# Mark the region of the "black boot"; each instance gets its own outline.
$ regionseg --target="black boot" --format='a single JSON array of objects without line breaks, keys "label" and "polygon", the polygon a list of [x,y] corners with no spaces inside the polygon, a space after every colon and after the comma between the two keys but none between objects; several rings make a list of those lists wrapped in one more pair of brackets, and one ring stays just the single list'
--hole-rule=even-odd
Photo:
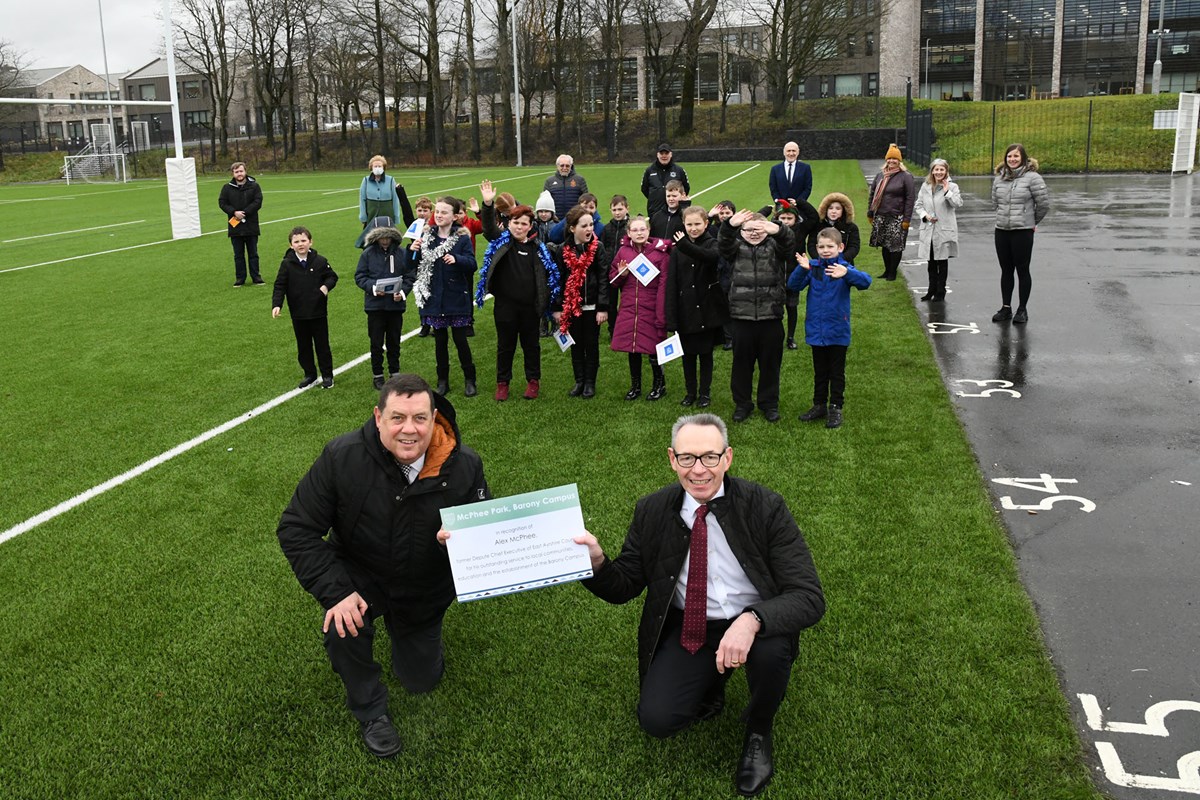
[{"label": "black boot", "polygon": [[632,401],[638,399],[641,395],[642,390],[640,377],[631,381],[631,387],[625,396],[626,401]]},{"label": "black boot", "polygon": [[646,399],[649,401],[657,401],[666,395],[666,389],[665,376],[660,373],[655,375],[652,389],[647,395]]}]

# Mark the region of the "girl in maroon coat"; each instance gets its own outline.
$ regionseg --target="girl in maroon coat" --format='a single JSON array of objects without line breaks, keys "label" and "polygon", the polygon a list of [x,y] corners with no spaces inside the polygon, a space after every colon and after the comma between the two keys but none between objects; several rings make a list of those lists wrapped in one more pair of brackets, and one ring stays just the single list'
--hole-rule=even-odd
[{"label": "girl in maroon coat", "polygon": [[[611,347],[615,351],[628,353],[632,387],[626,395],[626,400],[636,400],[641,394],[642,354],[649,355],[653,378],[653,386],[646,399],[652,401],[660,399],[666,394],[665,377],[656,357],[656,345],[666,338],[665,309],[665,288],[671,245],[670,241],[649,237],[649,222],[642,216],[631,219],[612,264],[610,283],[620,291],[620,299]],[[645,285],[630,273],[630,265],[640,255],[644,255],[660,272]]]}]

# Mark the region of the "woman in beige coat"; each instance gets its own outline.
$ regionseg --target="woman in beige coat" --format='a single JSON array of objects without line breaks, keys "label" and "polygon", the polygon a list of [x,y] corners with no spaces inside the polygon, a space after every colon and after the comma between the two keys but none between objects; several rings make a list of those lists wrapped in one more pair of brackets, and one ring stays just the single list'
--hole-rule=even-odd
[{"label": "woman in beige coat", "polygon": [[955,210],[962,205],[963,201],[958,185],[950,179],[948,164],[944,159],[933,159],[927,179],[921,185],[914,208],[914,215],[920,219],[918,257],[928,261],[929,284],[926,293],[920,300],[939,302],[945,298],[949,258],[957,256],[958,233]]}]

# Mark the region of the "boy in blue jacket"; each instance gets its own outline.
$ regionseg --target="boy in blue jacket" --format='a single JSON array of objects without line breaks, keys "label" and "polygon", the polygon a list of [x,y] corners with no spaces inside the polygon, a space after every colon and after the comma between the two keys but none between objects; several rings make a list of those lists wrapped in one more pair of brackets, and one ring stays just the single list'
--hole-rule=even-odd
[{"label": "boy in blue jacket", "polygon": [[322,387],[328,389],[334,386],[333,362],[329,342],[327,314],[327,297],[339,279],[327,260],[312,248],[312,235],[307,228],[298,226],[292,229],[289,240],[291,246],[283,259],[275,281],[272,302],[272,318],[279,318],[285,300],[291,317],[297,345],[297,357],[304,376],[297,388],[303,389],[316,382],[318,365],[322,378]]},{"label": "boy in blue jacket", "polygon": [[870,275],[855,268],[841,256],[844,246],[840,232],[832,227],[819,231],[816,242],[817,258],[810,262],[805,252],[797,252],[796,257],[799,266],[792,272],[787,284],[788,289],[797,293],[807,288],[805,339],[812,349],[814,376],[814,406],[798,417],[803,422],[826,417],[826,428],[837,428],[842,426],[846,357],[851,338],[850,317],[850,288],[867,289],[872,281]]}]

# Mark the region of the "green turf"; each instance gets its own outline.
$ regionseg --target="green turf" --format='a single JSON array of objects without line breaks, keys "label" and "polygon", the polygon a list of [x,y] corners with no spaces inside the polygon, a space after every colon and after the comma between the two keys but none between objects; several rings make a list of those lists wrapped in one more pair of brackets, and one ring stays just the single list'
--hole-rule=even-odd
[{"label": "green turf", "polygon": [[[335,390],[306,393],[0,547],[0,798],[190,797],[621,798],[728,796],[741,735],[737,715],[748,694],[742,677],[733,679],[726,715],[667,742],[651,740],[637,728],[635,631],[640,602],[612,608],[572,585],[452,607],[447,618],[448,677],[430,696],[410,697],[394,685],[391,706],[407,748],[395,761],[378,762],[364,752],[320,643],[318,606],[297,585],[274,539],[275,524],[297,481],[329,438],[362,424],[372,404],[369,369],[363,364],[339,375]],[[1096,797],[1028,598],[902,281],[855,294],[846,427],[836,432],[796,422],[812,391],[808,350],[786,353],[782,389],[784,421],[775,427],[758,418],[733,429],[734,473],[767,483],[788,497],[814,552],[830,606],[824,622],[803,636],[789,696],[777,722],[775,798],[1059,798]],[[0,531],[292,389],[299,376],[289,324],[269,317],[269,288],[234,288],[215,181],[204,181],[203,237],[16,271],[2,270],[170,238],[162,185],[0,188],[0,240],[146,218],[146,224],[0,245],[0,281],[8,305],[3,316]],[[543,400],[497,404],[489,398],[496,337],[486,307],[471,343],[480,369],[481,397],[464,401],[457,370],[451,393],[465,437],[483,455],[493,492],[502,496],[574,481],[580,485],[585,521],[610,551],[619,547],[637,495],[673,480],[664,451],[683,387],[679,366],[667,365],[669,393],[661,403],[627,403],[625,356],[603,351],[597,400],[569,400],[570,358],[543,347]],[[331,342],[338,365],[366,352],[365,320],[354,273],[355,193],[359,174],[264,177],[263,276],[272,279],[292,216],[300,216],[344,280],[331,296]],[[756,205],[765,200],[766,164],[696,199]],[[597,167],[582,170],[603,203],[617,190],[636,198],[641,167]],[[815,195],[837,188],[863,202],[863,179],[854,162],[818,162]],[[484,176],[443,171],[401,174],[412,195],[471,184]],[[489,171],[521,199],[533,199],[548,168]],[[696,193],[751,165],[688,165]],[[402,350],[402,367],[432,375],[432,341],[413,339]],[[714,411],[729,417],[729,353],[717,351]],[[878,256],[867,248],[859,266],[878,272]]]}]

